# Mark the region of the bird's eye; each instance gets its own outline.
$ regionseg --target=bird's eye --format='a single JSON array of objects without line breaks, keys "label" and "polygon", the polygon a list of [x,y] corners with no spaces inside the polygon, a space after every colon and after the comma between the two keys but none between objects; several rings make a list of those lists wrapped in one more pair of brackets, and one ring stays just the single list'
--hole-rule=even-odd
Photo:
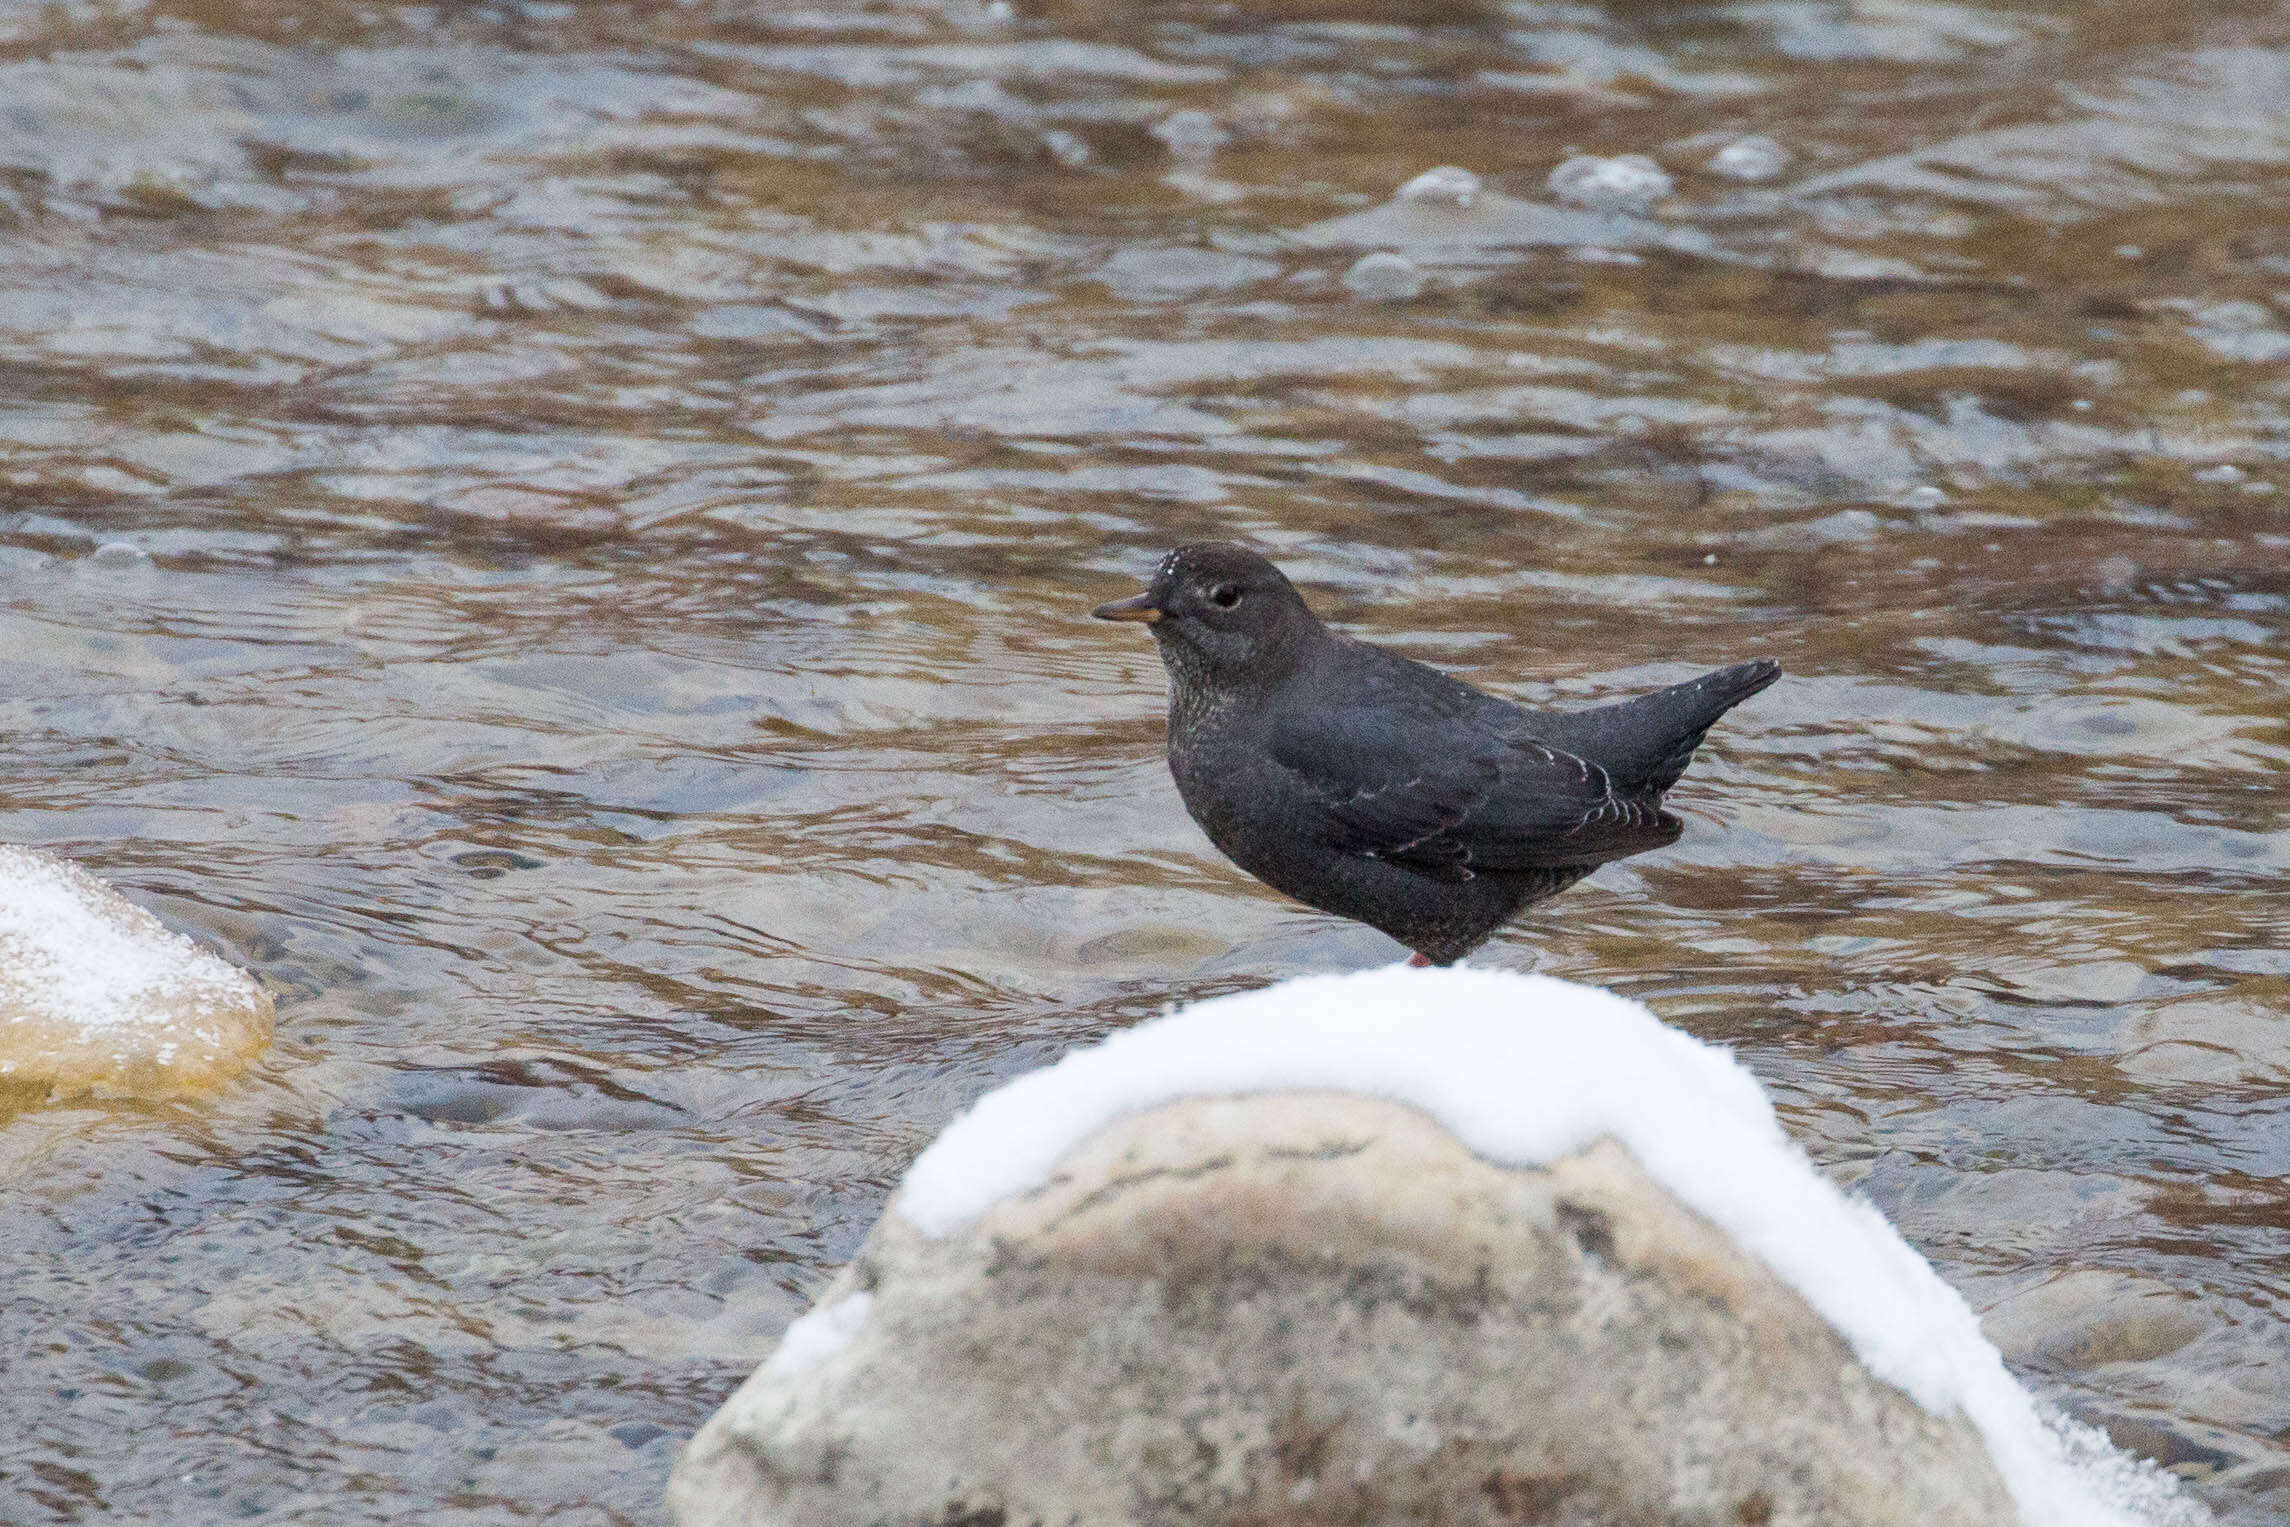
[{"label": "bird's eye", "polygon": [[1235,607],[1242,599],[1242,589],[1230,583],[1217,585],[1209,592],[1209,599],[1218,607],[1228,609]]}]

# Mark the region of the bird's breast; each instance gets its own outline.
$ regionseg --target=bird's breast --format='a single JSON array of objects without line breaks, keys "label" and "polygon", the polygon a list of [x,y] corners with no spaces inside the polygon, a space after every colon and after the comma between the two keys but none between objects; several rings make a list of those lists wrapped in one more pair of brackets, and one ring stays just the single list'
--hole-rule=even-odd
[{"label": "bird's breast", "polygon": [[1300,829],[1295,814],[1295,781],[1273,761],[1245,713],[1234,707],[1214,707],[1180,729],[1173,716],[1168,762],[1180,796],[1189,813],[1217,847],[1241,865],[1260,875],[1266,848],[1293,835]]}]

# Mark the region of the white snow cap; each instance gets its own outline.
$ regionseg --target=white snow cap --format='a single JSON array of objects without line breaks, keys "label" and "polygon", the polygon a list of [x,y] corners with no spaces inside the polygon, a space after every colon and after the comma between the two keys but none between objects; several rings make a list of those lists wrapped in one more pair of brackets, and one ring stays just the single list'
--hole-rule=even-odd
[{"label": "white snow cap", "polygon": [[18,845],[0,845],[0,987],[15,1000],[11,1019],[42,1018],[87,1032],[167,1024],[164,1000],[182,994],[235,996],[247,979],[212,954],[122,899],[101,881],[67,861]]},{"label": "white snow cap", "polygon": [[[1771,1268],[1841,1334],[1871,1371],[1935,1414],[1963,1413],[1980,1432],[2028,1527],[2176,1527],[2208,1520],[2164,1475],[2115,1453],[2084,1428],[2063,1436],[2010,1376],[1966,1304],[1872,1207],[1829,1184],[1786,1135],[1757,1081],[1725,1051],[1664,1026],[1644,1006],[1600,989],[1506,972],[1394,967],[1348,975],[1301,978],[1265,990],[1213,999],[1128,1030],[996,1089],[954,1122],[911,1167],[891,1209],[928,1236],[951,1234],[1000,1201],[1044,1186],[1061,1157],[1113,1120],[1186,1097],[1325,1088],[1387,1099],[1426,1111],[1481,1157],[1506,1165],[1548,1164],[1611,1136],[1670,1192]],[[2106,1468],[2070,1461],[2097,1448]]]},{"label": "white snow cap", "polygon": [[760,1371],[773,1376],[791,1378],[812,1369],[850,1344],[863,1330],[874,1301],[871,1292],[854,1292],[836,1303],[812,1310],[792,1321]]},{"label": "white snow cap", "polygon": [[270,1036],[272,1002],[256,983],[67,860],[17,845],[0,845],[0,1076],[15,1085],[44,1084],[56,1098],[102,1087],[140,1094],[208,1084],[237,1073]]}]

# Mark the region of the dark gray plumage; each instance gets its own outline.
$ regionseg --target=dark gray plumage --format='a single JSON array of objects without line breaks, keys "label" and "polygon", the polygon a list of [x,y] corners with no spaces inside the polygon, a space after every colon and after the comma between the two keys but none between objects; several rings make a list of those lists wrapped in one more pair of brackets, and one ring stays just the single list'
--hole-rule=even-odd
[{"label": "dark gray plumage", "polygon": [[1417,952],[1417,963],[1449,964],[1470,952],[1529,904],[1556,894],[1604,863],[1677,841],[1683,825],[1660,805],[1714,721],[1780,675],[1772,660],[1748,662],[1624,702],[1573,713],[1528,711],[1398,655],[1329,630],[1273,564],[1240,546],[1196,542],[1168,553],[1145,593],[1095,609],[1097,618],[1148,622],[1171,679],[1168,760],[1185,806],[1219,849],[1245,870],[1300,902],[1378,927]]}]

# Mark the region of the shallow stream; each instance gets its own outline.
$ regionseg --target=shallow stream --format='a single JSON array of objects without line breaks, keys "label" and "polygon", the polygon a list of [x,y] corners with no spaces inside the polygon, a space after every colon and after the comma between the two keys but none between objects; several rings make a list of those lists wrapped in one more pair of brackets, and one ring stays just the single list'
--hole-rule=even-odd
[{"label": "shallow stream", "polygon": [[[972,1096],[1181,997],[1391,959],[1394,945],[1279,901],[1221,861],[1183,815],[1160,760],[1162,674],[1139,631],[1086,620],[1180,538],[1257,542],[1347,626],[1521,699],[1584,703],[1768,653],[1790,676],[1726,721],[1674,799],[1689,835],[1541,907],[1481,958],[1616,987],[1745,1057],[1820,1165],[1870,1196],[1967,1295],[2035,1389],[2184,1475],[2234,1525],[2290,1516],[2290,11],[2228,0],[2010,7],[1889,0],[1594,5],[1366,0],[371,5],[76,2],[0,9],[0,835],[62,850],[258,974],[279,998],[280,1041],[251,1079],[214,1099],[25,1110],[0,1125],[0,1522],[654,1523],[671,1457],[864,1233],[907,1160]],[[1647,155],[1660,171],[1560,177],[1572,155]]]}]

